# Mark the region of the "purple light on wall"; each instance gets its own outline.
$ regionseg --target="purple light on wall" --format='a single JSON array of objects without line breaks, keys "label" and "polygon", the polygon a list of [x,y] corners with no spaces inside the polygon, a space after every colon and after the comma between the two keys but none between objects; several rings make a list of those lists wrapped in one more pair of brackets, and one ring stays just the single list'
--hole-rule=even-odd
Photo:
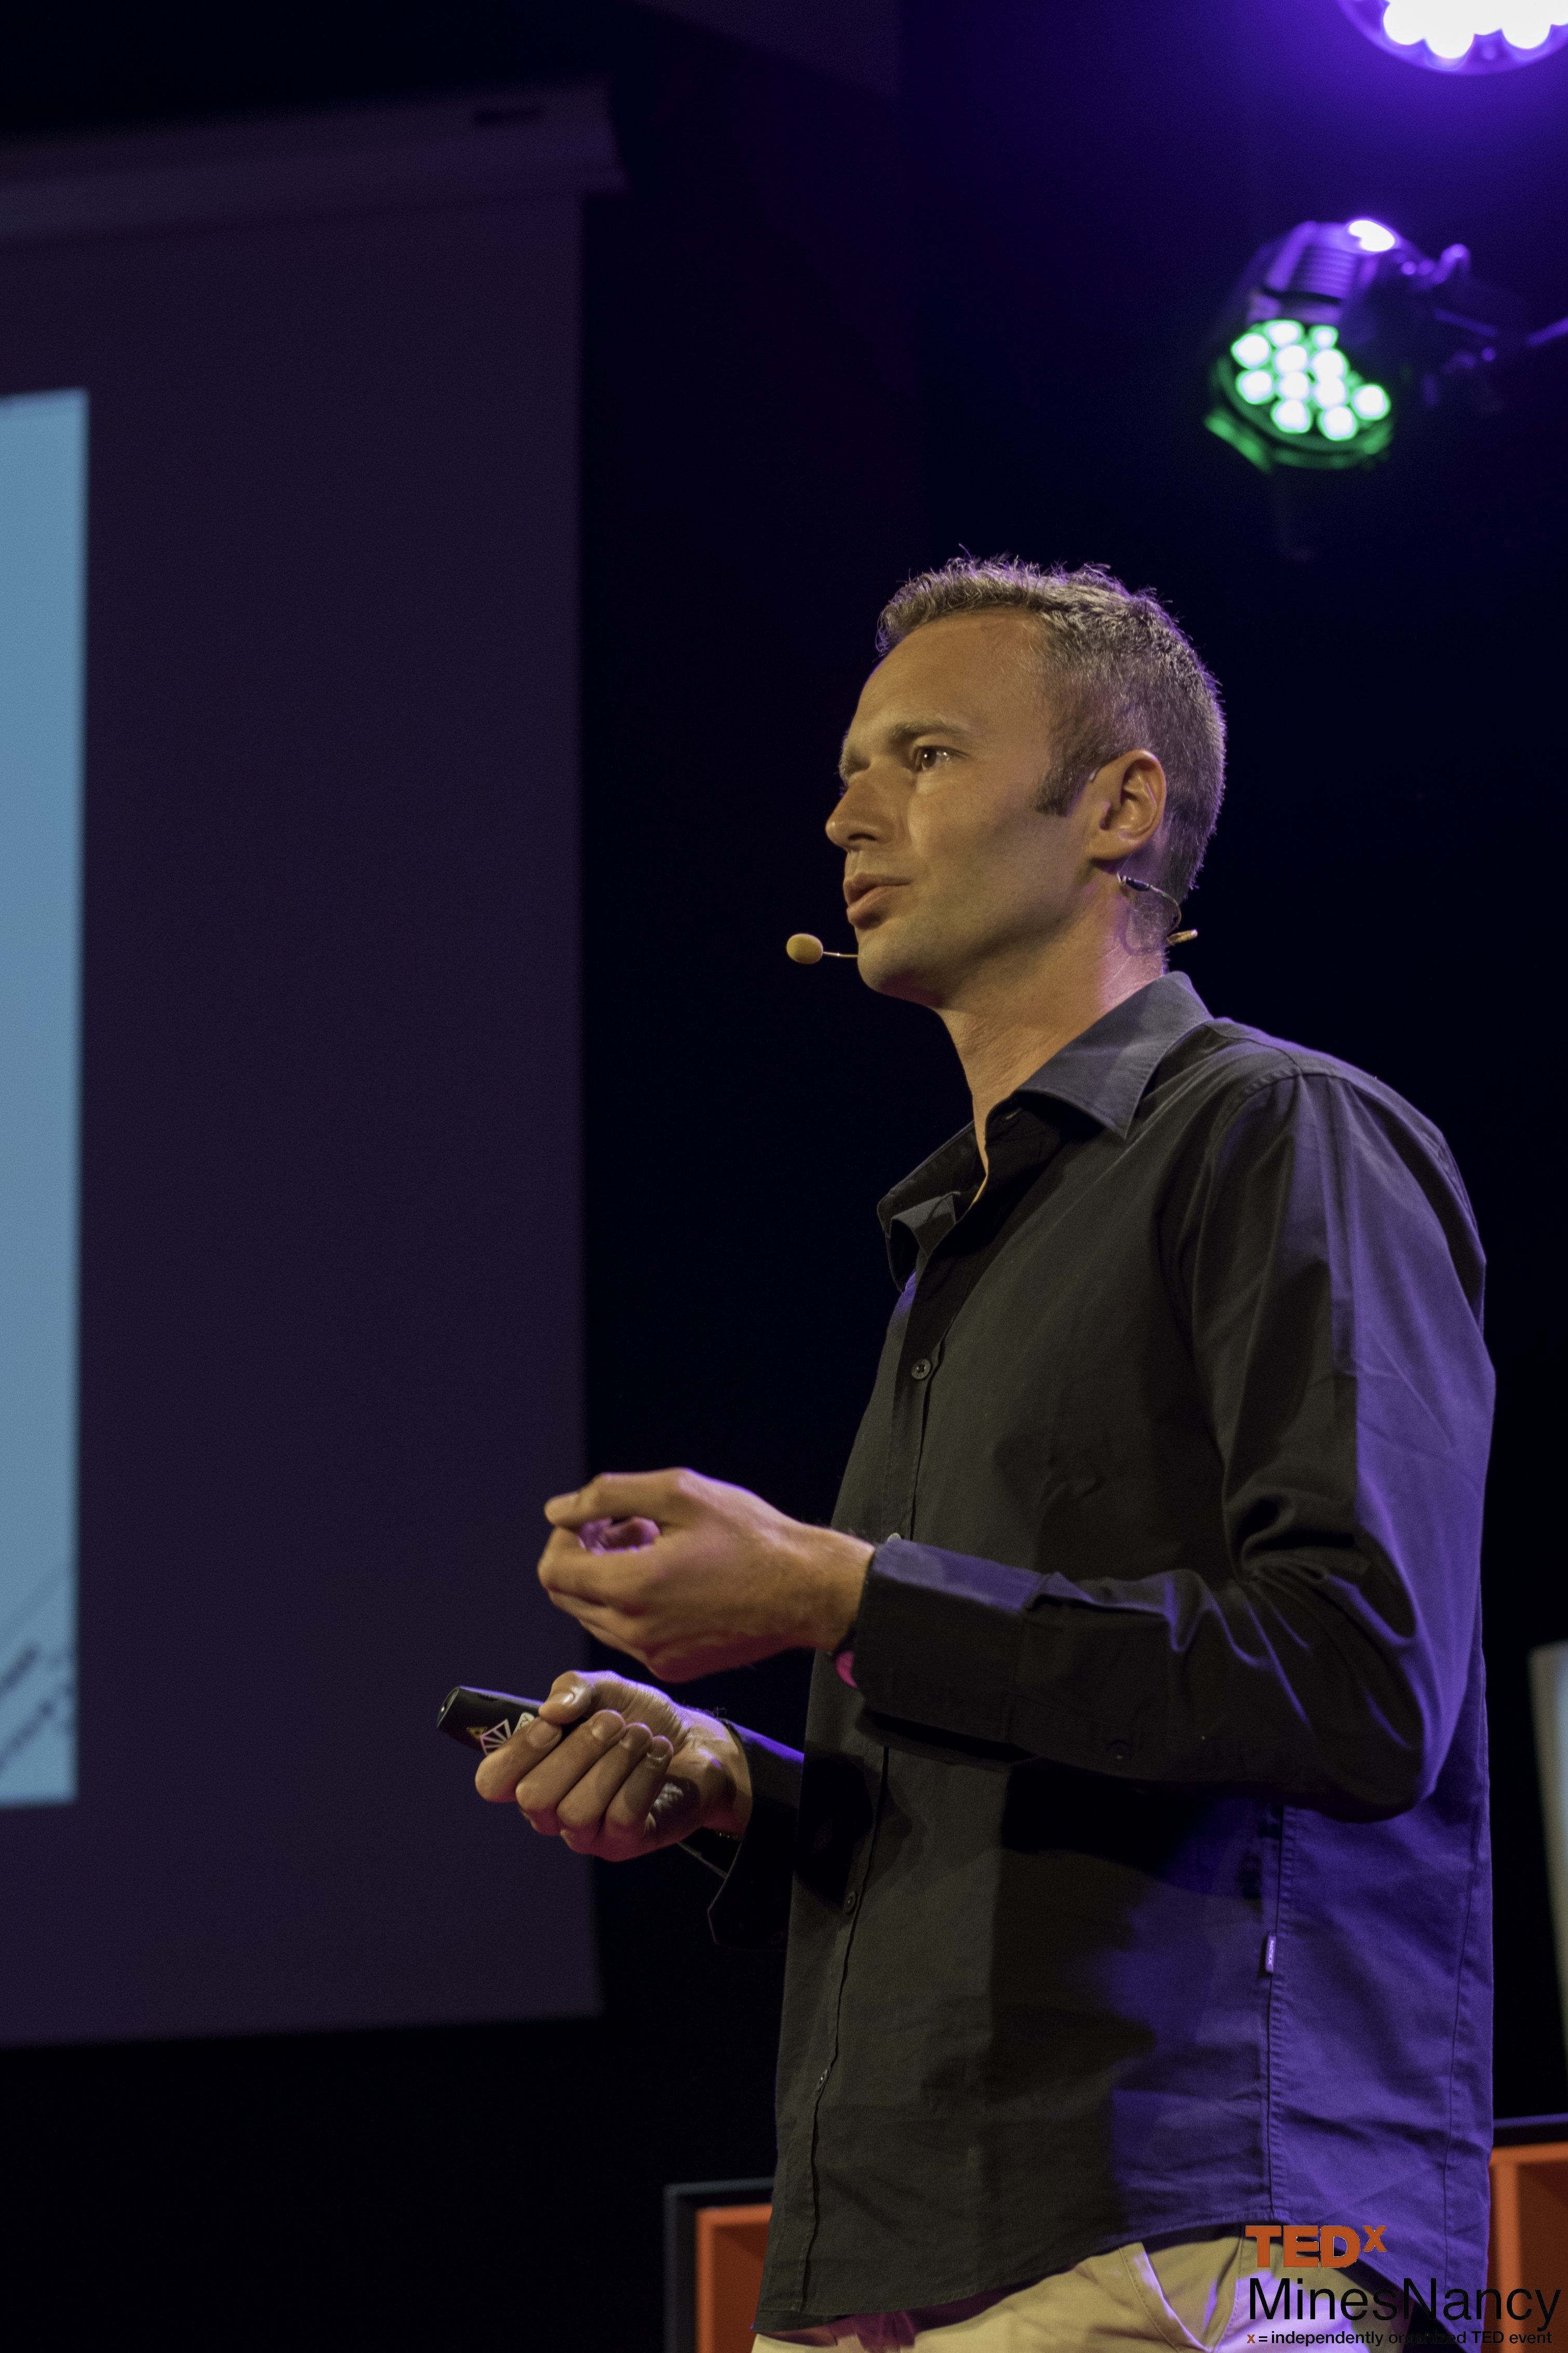
[{"label": "purple light on wall", "polygon": [[1511,70],[1543,60],[1568,41],[1568,0],[1339,0],[1342,9],[1363,35],[1390,55],[1431,70],[1475,75]]}]

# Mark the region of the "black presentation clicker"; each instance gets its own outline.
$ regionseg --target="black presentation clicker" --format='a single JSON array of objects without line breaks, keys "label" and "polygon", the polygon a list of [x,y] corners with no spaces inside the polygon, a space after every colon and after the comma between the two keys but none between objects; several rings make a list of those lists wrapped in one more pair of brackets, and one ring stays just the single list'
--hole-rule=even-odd
[{"label": "black presentation clicker", "polygon": [[542,1702],[505,1693],[457,1685],[447,1695],[437,1715],[437,1728],[466,1746],[471,1746],[487,1755],[510,1738],[521,1727],[539,1716]]}]

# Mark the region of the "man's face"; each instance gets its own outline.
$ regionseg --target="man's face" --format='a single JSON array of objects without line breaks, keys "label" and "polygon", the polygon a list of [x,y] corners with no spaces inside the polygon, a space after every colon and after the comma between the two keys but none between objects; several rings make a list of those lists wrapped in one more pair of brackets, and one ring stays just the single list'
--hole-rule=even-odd
[{"label": "man's face", "polygon": [[1056,731],[1041,682],[1039,625],[1023,613],[996,612],[948,617],[921,627],[895,647],[868,679],[846,740],[841,770],[846,787],[826,831],[846,855],[845,895],[858,940],[861,976],[876,989],[934,1006],[953,1004],[970,979],[1026,970],[1047,940],[1071,923],[1095,877],[1095,862],[1085,854],[1091,813],[1080,804],[1063,817],[1042,816],[1034,805],[1051,762]]}]

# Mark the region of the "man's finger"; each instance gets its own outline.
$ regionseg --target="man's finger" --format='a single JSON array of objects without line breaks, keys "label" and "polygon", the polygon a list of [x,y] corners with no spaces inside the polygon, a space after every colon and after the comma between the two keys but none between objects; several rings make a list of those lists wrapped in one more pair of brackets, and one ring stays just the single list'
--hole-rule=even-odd
[{"label": "man's finger", "polygon": [[585,1719],[599,1708],[620,1709],[626,1699],[637,1696],[639,1689],[624,1678],[603,1671],[569,1670],[554,1679],[541,1706],[541,1719],[563,1727]]},{"label": "man's finger", "polygon": [[541,1585],[553,1600],[619,1610],[636,1616],[662,1588],[668,1565],[668,1548],[665,1541],[623,1553],[586,1551],[571,1533],[556,1531],[541,1557],[537,1572]]},{"label": "man's finger", "polygon": [[[671,1784],[668,1777],[673,1753],[668,1740],[656,1739],[607,1807],[592,1851],[606,1860],[621,1861],[647,1852],[652,1846],[671,1842],[672,1830],[660,1828],[673,1817],[661,1817],[658,1808]],[[689,1803],[681,1809],[681,1819],[686,1820],[694,1809]],[[572,1841],[581,1851],[581,1841]]]},{"label": "man's finger", "polygon": [[653,1737],[634,1769],[611,1799],[605,1811],[604,1829],[608,1838],[642,1843],[647,1835],[649,1812],[673,1760],[674,1749],[666,1736]]},{"label": "man's finger", "polygon": [[476,1787],[481,1797],[491,1802],[505,1802],[510,1799],[520,1780],[560,1744],[563,1736],[562,1726],[536,1718],[521,1727],[499,1748],[484,1756],[475,1774]]},{"label": "man's finger", "polygon": [[555,1678],[537,1716],[522,1726],[500,1748],[485,1757],[476,1773],[476,1788],[489,1802],[510,1802],[520,1780],[562,1743],[563,1733],[601,1708],[616,1710],[638,1689],[617,1675],[570,1670]]},{"label": "man's finger", "polygon": [[[658,1788],[646,1793],[630,1778],[606,1810],[605,1826],[605,1839],[635,1840],[639,1852],[649,1843],[665,1844],[685,1836],[728,1790],[724,1774],[710,1756],[688,1750]],[[643,1814],[634,1811],[640,1803]]]},{"label": "man's finger", "polygon": [[544,1506],[545,1516],[555,1527],[577,1529],[595,1520],[649,1519],[662,1528],[670,1519],[688,1514],[695,1498],[692,1492],[695,1474],[679,1469],[642,1474],[599,1474],[575,1493],[551,1497]]},{"label": "man's finger", "polygon": [[541,1719],[563,1726],[576,1721],[597,1705],[615,1705],[614,1696],[600,1692],[599,1684],[607,1679],[582,1671],[568,1671],[554,1679],[541,1706]]},{"label": "man's finger", "polygon": [[[628,1724],[612,1747],[560,1799],[553,1811],[560,1834],[579,1850],[593,1850],[608,1807],[647,1757],[654,1738],[646,1725]],[[528,1793],[520,1790],[520,1804]]]},{"label": "man's finger", "polygon": [[557,1530],[548,1543],[537,1567],[540,1582],[552,1598],[558,1594],[588,1603],[613,1602],[637,1572],[628,1556],[592,1551],[582,1546],[574,1535]]},{"label": "man's finger", "polygon": [[660,1531],[657,1523],[645,1517],[635,1517],[624,1520],[591,1522],[576,1532],[579,1539],[587,1548],[599,1553],[613,1553],[647,1548],[658,1540]]},{"label": "man's finger", "polygon": [[637,1620],[615,1609],[580,1600],[551,1590],[550,1597],[553,1605],[573,1618],[594,1639],[647,1666],[649,1662],[642,1647]]},{"label": "man's finger", "polygon": [[571,1671],[558,1677],[540,1708],[549,1722],[570,1724],[585,1720],[599,1709],[618,1712],[626,1722],[644,1723],[655,1733],[673,1736],[679,1714],[665,1694],[611,1669]]},{"label": "man's finger", "polygon": [[575,1854],[622,1862],[646,1853],[668,1841],[658,1836],[655,1808],[668,1784],[667,1776],[672,1754],[668,1741],[661,1736],[635,1763],[598,1822],[587,1831],[563,1827],[561,1837]]},{"label": "man's finger", "polygon": [[570,1731],[562,1742],[514,1784],[514,1799],[532,1827],[550,1836],[557,1831],[556,1806],[600,1761],[625,1730],[625,1720],[615,1711],[603,1710]]}]

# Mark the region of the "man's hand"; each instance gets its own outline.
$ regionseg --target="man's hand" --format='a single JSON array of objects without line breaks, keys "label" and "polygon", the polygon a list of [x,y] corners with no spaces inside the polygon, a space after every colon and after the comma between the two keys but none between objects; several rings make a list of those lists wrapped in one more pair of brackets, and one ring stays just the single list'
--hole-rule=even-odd
[{"label": "man's hand", "polygon": [[650,1853],[703,1826],[740,1836],[750,1815],[751,1786],[743,1748],[722,1723],[697,1710],[679,1708],[661,1692],[605,1673],[578,1672],[557,1677],[538,1717],[480,1762],[475,1778],[479,1794],[493,1803],[514,1799],[532,1830],[559,1837],[575,1852],[617,1862]]},{"label": "man's hand", "polygon": [[603,1642],[640,1661],[663,1680],[675,1682],[747,1663],[795,1646],[833,1651],[853,1624],[873,1546],[859,1539],[792,1520],[750,1492],[681,1469],[647,1474],[599,1476],[576,1493],[554,1497],[544,1509],[555,1530],[540,1561],[539,1577],[552,1601]]}]

